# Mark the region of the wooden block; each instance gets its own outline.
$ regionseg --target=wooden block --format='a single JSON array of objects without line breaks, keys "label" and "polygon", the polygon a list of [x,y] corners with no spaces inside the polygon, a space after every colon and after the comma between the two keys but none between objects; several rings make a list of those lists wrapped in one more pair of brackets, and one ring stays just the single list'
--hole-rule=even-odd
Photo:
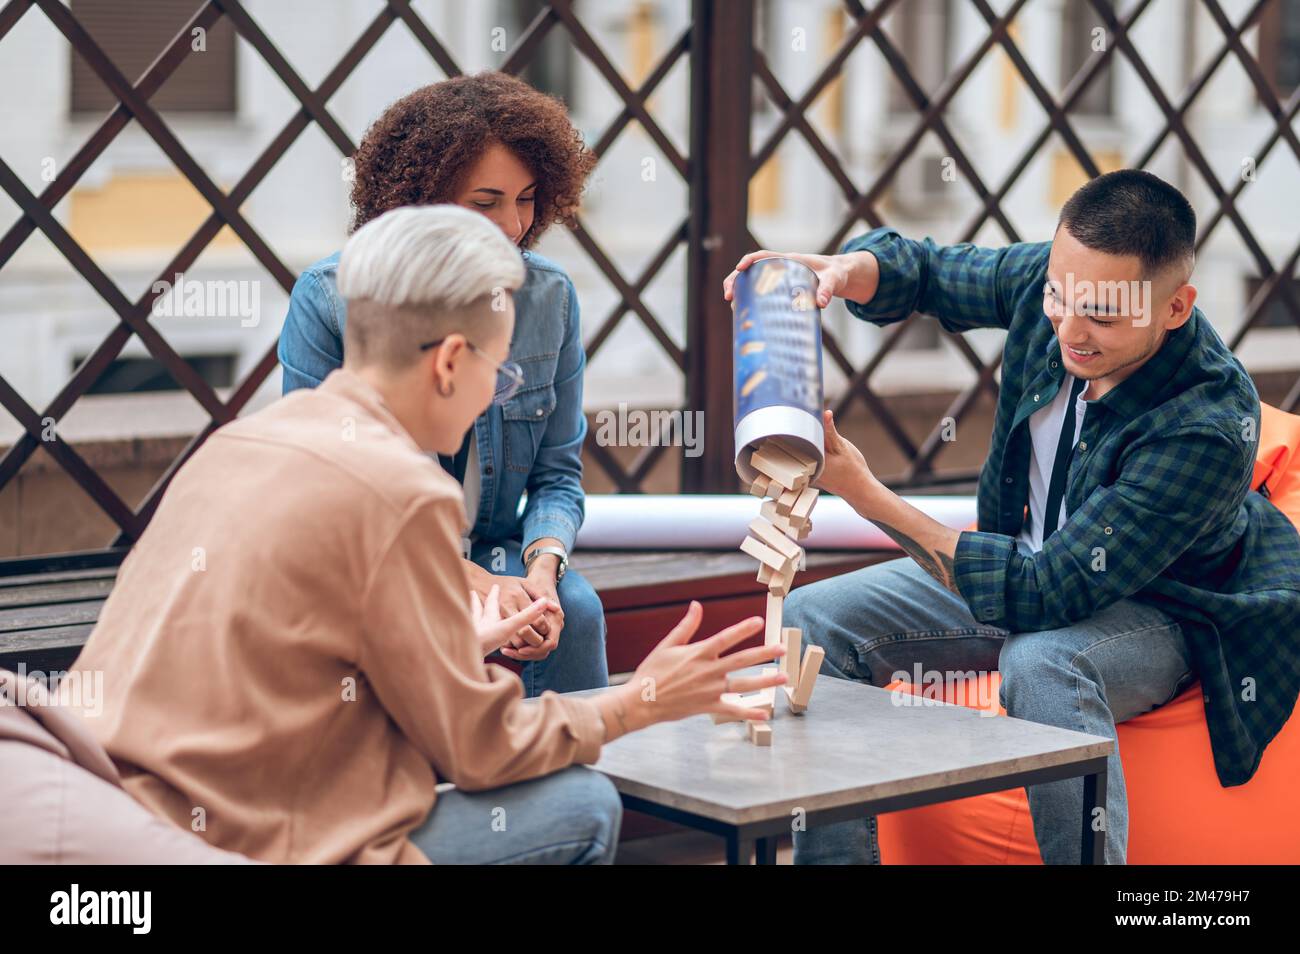
[{"label": "wooden block", "polygon": [[788,536],[771,523],[762,517],[758,517],[751,521],[748,528],[752,536],[776,550],[788,559],[798,560],[802,553],[801,548]]},{"label": "wooden block", "polygon": [[770,478],[760,474],[752,484],[749,489],[749,493],[761,498],[766,496],[770,485]]},{"label": "wooden block", "polygon": [[820,491],[812,487],[806,487],[800,494],[792,506],[790,512],[790,520],[803,520],[808,518],[817,501]]},{"label": "wooden block", "polygon": [[757,746],[770,747],[772,743],[773,733],[771,724],[765,722],[751,721],[747,723],[748,729],[748,738],[751,743]]},{"label": "wooden block", "polygon": [[792,489],[783,492],[780,496],[776,498],[776,512],[784,516],[788,516],[792,511],[793,506],[798,499],[800,491]]},{"label": "wooden block", "polygon": [[787,488],[801,490],[808,484],[808,475],[799,463],[770,441],[765,441],[752,452],[750,462],[754,468]]},{"label": "wooden block", "polygon": [[783,690],[790,710],[793,714],[798,715],[803,713],[807,707],[796,703],[794,697],[798,686],[786,685],[781,687]]},{"label": "wooden block", "polygon": [[766,612],[765,645],[779,645],[781,640],[783,605],[784,596],[772,593],[769,589],[766,601]]},{"label": "wooden block", "polygon": [[791,561],[779,570],[773,570],[771,578],[768,584],[769,590],[769,596],[775,594],[783,598],[787,596],[792,586],[797,567],[797,561]]},{"label": "wooden block", "polygon": [[788,561],[783,555],[755,538],[747,536],[740,546],[741,550],[771,567],[774,571],[782,569]]},{"label": "wooden block", "polygon": [[758,572],[757,581],[765,585],[769,584],[772,578],[773,568],[766,564],[761,564]]},{"label": "wooden block", "polygon": [[801,647],[801,629],[794,627],[783,627],[781,632],[786,650],[786,654],[782,659],[782,668],[788,678],[787,686],[795,686],[799,683],[800,673]]},{"label": "wooden block", "polygon": [[[722,724],[743,721],[739,718],[730,714],[716,713],[710,713],[710,717],[714,724]],[[721,698],[724,703],[731,704],[738,704],[742,696],[738,693],[723,693]]]},{"label": "wooden block", "polygon": [[824,659],[825,652],[822,647],[815,645],[810,645],[804,655],[801,667],[798,685],[792,700],[796,704],[805,708],[809,705],[815,686],[816,679]]},{"label": "wooden block", "polygon": [[809,455],[799,448],[793,440],[781,437],[773,437],[766,440],[774,443],[785,453],[799,463],[804,471],[810,474],[815,471],[817,462],[815,458]]}]

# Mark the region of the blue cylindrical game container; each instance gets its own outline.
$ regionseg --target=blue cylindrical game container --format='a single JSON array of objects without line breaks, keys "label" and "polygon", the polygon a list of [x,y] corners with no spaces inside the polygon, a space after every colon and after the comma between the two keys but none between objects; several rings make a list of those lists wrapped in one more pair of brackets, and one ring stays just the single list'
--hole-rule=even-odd
[{"label": "blue cylindrical game container", "polygon": [[824,466],[824,434],[821,418],[823,403],[823,381],[820,309],[816,306],[817,275],[803,264],[787,258],[770,258],[757,261],[738,275],[733,287],[733,339],[735,467],[745,484],[751,484],[759,474],[749,462],[753,446],[767,437],[781,437],[817,460],[817,476]]}]

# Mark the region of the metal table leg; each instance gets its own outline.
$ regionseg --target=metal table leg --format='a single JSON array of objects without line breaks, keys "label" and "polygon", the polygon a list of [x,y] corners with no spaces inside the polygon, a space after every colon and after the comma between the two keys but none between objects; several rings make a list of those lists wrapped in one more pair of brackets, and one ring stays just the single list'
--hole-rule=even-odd
[{"label": "metal table leg", "polygon": [[[1104,850],[1106,831],[1108,820],[1105,815],[1106,795],[1106,770],[1084,776],[1083,807],[1081,853],[1081,865],[1104,865]],[[1097,808],[1101,809],[1100,817],[1102,824],[1098,827],[1093,826]]]}]

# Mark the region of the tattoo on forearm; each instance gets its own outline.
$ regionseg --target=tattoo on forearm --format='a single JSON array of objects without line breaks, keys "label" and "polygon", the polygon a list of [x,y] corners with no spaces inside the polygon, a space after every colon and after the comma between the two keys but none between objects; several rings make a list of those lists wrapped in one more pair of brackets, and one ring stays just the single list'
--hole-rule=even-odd
[{"label": "tattoo on forearm", "polygon": [[949,590],[960,595],[956,582],[954,561],[952,556],[942,552],[928,550],[917,541],[901,531],[888,525],[875,520],[876,525],[907,552],[925,571]]}]

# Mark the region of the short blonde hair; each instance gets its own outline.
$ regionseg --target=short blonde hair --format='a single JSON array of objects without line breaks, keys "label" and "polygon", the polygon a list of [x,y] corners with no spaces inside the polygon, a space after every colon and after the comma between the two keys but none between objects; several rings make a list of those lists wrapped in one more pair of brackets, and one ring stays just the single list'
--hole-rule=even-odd
[{"label": "short blonde hair", "polygon": [[419,358],[419,345],[459,331],[472,340],[481,340],[497,330],[506,311],[502,301],[522,285],[526,274],[520,252],[501,230],[482,215],[452,204],[396,208],[365,224],[349,238],[340,256],[336,288],[349,304],[344,334],[346,356],[360,363],[403,369]]}]

